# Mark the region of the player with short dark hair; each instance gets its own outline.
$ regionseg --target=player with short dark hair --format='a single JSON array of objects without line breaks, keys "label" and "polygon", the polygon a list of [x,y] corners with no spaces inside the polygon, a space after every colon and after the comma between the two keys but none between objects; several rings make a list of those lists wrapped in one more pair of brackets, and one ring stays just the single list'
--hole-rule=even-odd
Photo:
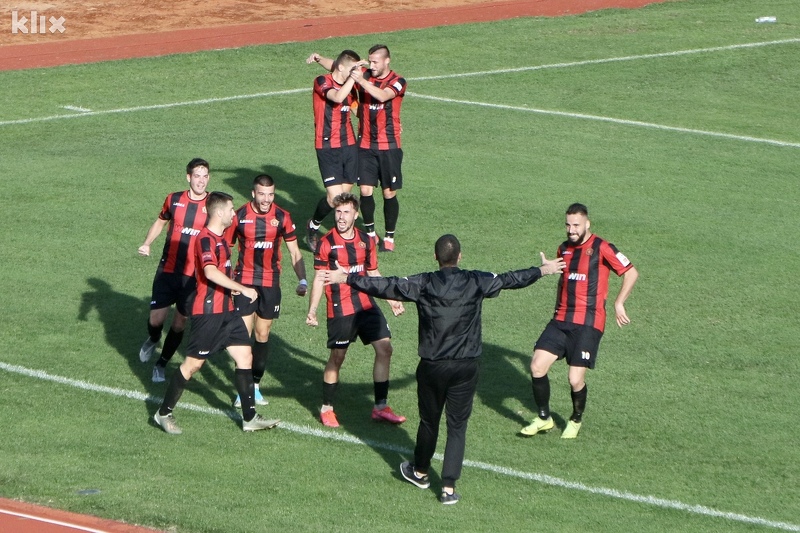
[{"label": "player with short dark hair", "polygon": [[[234,274],[234,280],[248,287],[254,287],[260,297],[254,302],[242,294],[233,296],[236,310],[243,318],[249,334],[255,331],[255,341],[253,347],[253,377],[255,384],[255,400],[257,405],[269,404],[260,391],[260,382],[265,372],[269,351],[269,337],[273,320],[279,318],[282,295],[280,282],[281,262],[281,242],[284,241],[289,251],[294,271],[299,281],[295,291],[298,296],[305,296],[307,289],[304,260],[298,246],[294,223],[289,212],[274,203],[276,184],[271,176],[263,174],[255,177],[251,194],[253,199],[238,209],[231,225],[226,231],[225,237],[231,245],[238,241],[238,259]],[[242,404],[238,395],[234,401],[235,408]]]},{"label": "player with short dark hair", "polygon": [[441,476],[443,485],[440,500],[443,504],[456,504],[460,497],[455,492],[455,483],[460,477],[464,457],[466,432],[478,379],[480,358],[482,351],[482,304],[484,299],[498,297],[502,289],[517,289],[529,286],[542,276],[559,272],[565,264],[560,258],[549,262],[541,253],[543,265],[497,275],[491,272],[469,271],[457,268],[461,258],[460,243],[454,235],[444,235],[434,244],[439,271],[404,277],[377,278],[349,274],[343,269],[325,272],[324,283],[343,283],[370,296],[415,302],[419,315],[418,336],[420,360],[416,372],[420,418],[413,463],[405,462],[400,465],[401,476],[423,490],[431,485],[428,474],[436,447],[442,411],[446,409],[447,439]]},{"label": "player with short dark hair", "polygon": [[621,327],[630,323],[624,305],[638,278],[638,272],[629,260],[612,244],[591,233],[587,207],[579,202],[569,206],[566,212],[567,240],[559,246],[557,256],[567,262],[559,281],[554,316],[536,342],[530,366],[533,397],[538,409],[538,417],[520,432],[528,437],[552,429],[555,425],[549,411],[550,389],[548,374],[551,365],[562,358],[567,361],[573,411],[561,437],[565,439],[576,439],[581,428],[588,390],[585,380],[586,370],[594,368],[600,341],[603,335],[606,319],[606,304],[610,271],[624,278],[614,304],[617,325]]},{"label": "player with short dark hair", "polygon": [[236,363],[235,384],[241,398],[242,408],[242,430],[255,431],[275,427],[280,420],[268,420],[256,413],[250,337],[243,319],[233,311],[232,291],[240,292],[252,302],[258,298],[258,292],[231,279],[231,252],[224,235],[225,229],[231,225],[235,214],[232,195],[213,191],[207,198],[206,207],[208,214],[207,224],[197,237],[193,251],[196,264],[197,287],[189,305],[191,325],[191,331],[186,358],[172,377],[159,410],[154,415],[154,421],[166,432],[172,434],[182,433],[173,415],[173,411],[190,379],[203,365],[208,357],[225,348]]},{"label": "player with short dark hair", "polygon": [[143,243],[138,250],[139,255],[149,256],[151,244],[167,225],[167,234],[160,262],[153,281],[148,327],[148,337],[140,349],[139,356],[142,363],[150,360],[160,340],[163,326],[171,306],[175,304],[176,310],[159,358],[153,369],[152,382],[165,382],[165,367],[178,348],[182,340],[187,319],[186,301],[196,287],[193,249],[195,238],[206,224],[206,189],[210,178],[208,161],[198,158],[190,160],[186,168],[186,178],[189,184],[189,190],[174,192],[166,197],[161,212],[150,228]]},{"label": "player with short dark hair", "polygon": [[[323,220],[333,209],[333,200],[338,194],[350,191],[358,176],[358,167],[357,158],[358,152],[357,141],[351,120],[351,110],[356,111],[357,93],[354,87],[355,80],[349,77],[351,69],[357,68],[360,56],[352,50],[343,50],[333,62],[328,73],[315,78],[313,90],[313,103],[315,130],[315,146],[318,164],[323,183],[326,189],[326,196],[320,199],[311,218],[307,223],[307,242],[311,251],[315,252],[319,236],[318,231]],[[314,54],[308,60],[314,62]],[[317,63],[322,58],[317,57]]]},{"label": "player with short dark hair", "polygon": [[[333,408],[340,371],[350,344],[359,336],[364,345],[371,344],[375,352],[373,375],[375,402],[371,415],[373,420],[398,424],[404,422],[406,417],[395,414],[387,404],[389,385],[389,372],[392,353],[391,336],[385,317],[373,299],[365,294],[354,291],[346,285],[324,285],[324,271],[342,267],[361,276],[379,276],[375,245],[365,232],[354,226],[359,206],[358,199],[350,193],[343,193],[334,198],[335,228],[320,239],[315,258],[316,273],[312,286],[306,323],[311,326],[318,326],[317,309],[324,291],[327,298],[327,324],[329,356],[323,375],[323,403],[320,413],[320,421],[327,427],[338,427],[339,423]],[[389,301],[395,317],[404,311],[401,302]]]},{"label": "player with short dark hair", "polygon": [[350,73],[358,85],[359,99],[359,129],[360,139],[358,161],[358,180],[361,197],[361,208],[364,219],[364,226],[369,235],[377,241],[374,223],[375,202],[372,194],[375,187],[382,188],[385,236],[379,247],[383,251],[392,252],[395,248],[395,234],[399,211],[397,193],[403,186],[402,164],[403,154],[401,139],[402,129],[400,114],[406,90],[406,80],[390,69],[391,53],[386,45],[379,44],[369,48],[369,69],[355,69]]}]

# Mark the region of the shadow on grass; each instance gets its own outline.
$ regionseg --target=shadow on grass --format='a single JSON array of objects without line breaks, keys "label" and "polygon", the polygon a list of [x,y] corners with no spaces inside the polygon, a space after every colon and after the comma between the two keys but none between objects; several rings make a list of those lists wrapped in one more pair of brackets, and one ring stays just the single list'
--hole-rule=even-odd
[{"label": "shadow on grass", "polygon": [[[371,421],[371,413],[374,402],[374,392],[371,372],[366,376],[347,376],[358,382],[349,380],[342,382],[338,388],[335,406],[341,429],[364,442],[384,459],[391,472],[396,472],[400,463],[407,458],[409,452],[415,445],[408,432],[416,432],[416,428],[410,420],[399,426]],[[270,388],[265,392],[269,395],[294,399],[308,411],[308,425],[323,428],[319,419],[319,410],[321,406],[323,370],[330,350],[323,345],[319,348],[320,355],[311,354],[288,343],[279,335],[272,333],[270,339],[271,348],[267,371],[280,385],[278,389]],[[348,375],[348,359],[366,357],[372,360],[374,352],[371,346],[363,346],[359,343],[351,345],[341,372],[343,377]],[[414,375],[391,378],[392,389],[405,388],[414,381]],[[392,391],[390,388],[390,404]]]},{"label": "shadow on grass", "polygon": [[[78,320],[86,321],[90,312],[96,311],[104,328],[106,342],[127,362],[132,374],[138,378],[144,390],[153,397],[162,397],[173,372],[177,371],[184,354],[182,349],[171,359],[166,371],[167,383],[152,383],[152,368],[158,357],[157,352],[150,361],[143,363],[139,360],[139,348],[147,337],[146,325],[149,314],[149,305],[146,299],[138,298],[116,291],[107,281],[94,277],[86,279],[90,289],[82,294]],[[200,371],[208,385],[193,379],[187,385],[186,390],[191,391],[206,399],[210,407],[226,410],[231,410],[231,404],[221,400],[212,389],[233,390],[234,373],[231,365],[224,363],[224,359],[228,358],[227,353],[213,355]],[[226,379],[220,378],[218,373],[210,365],[221,369]],[[171,315],[165,323],[165,332],[171,322]],[[184,336],[184,345],[188,337],[190,324]],[[148,411],[152,411],[152,406],[147,406]]]},{"label": "shadow on grass", "polygon": [[[513,422],[517,423],[520,427],[527,426],[536,415],[537,409],[532,396],[531,381],[529,369],[530,365],[531,355],[517,352],[492,344],[484,344],[483,349],[481,375],[477,389],[477,395],[483,403],[501,416]],[[554,411],[550,413],[558,427],[563,429],[566,425],[566,420]],[[522,412],[516,411],[508,405],[520,401],[526,407]],[[558,371],[561,365],[555,364],[551,372]]]}]

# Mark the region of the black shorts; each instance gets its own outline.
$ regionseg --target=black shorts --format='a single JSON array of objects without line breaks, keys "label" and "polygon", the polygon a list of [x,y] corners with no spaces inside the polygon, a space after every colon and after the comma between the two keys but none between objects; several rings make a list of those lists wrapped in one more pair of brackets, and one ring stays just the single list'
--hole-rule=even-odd
[{"label": "black shorts", "polygon": [[243,295],[234,295],[234,303],[237,313],[241,316],[247,316],[256,313],[259,318],[271,320],[279,317],[281,300],[281,287],[278,285],[273,287],[252,287],[258,292],[258,297],[254,302],[250,302],[249,298]]},{"label": "black shorts", "polygon": [[189,298],[196,288],[196,280],[194,276],[188,276],[176,273],[165,273],[159,270],[154,277],[152,288],[152,295],[150,303],[150,309],[153,310],[165,308],[175,304],[178,312],[186,316],[188,312],[187,304]]},{"label": "black shorts", "polygon": [[603,336],[602,332],[590,326],[579,325],[555,320],[551,320],[546,327],[535,344],[534,349],[542,349],[554,354],[560,359],[565,358],[569,366],[586,367],[590,369],[594,369],[600,341]]},{"label": "black shorts", "polygon": [[402,173],[401,169],[403,157],[403,152],[401,148],[383,150],[359,148],[358,159],[358,185],[369,185],[375,187],[379,184],[382,189],[398,190],[402,188]]},{"label": "black shorts", "polygon": [[317,159],[324,187],[343,184],[353,184],[357,181],[358,171],[358,149],[357,145],[352,145],[339,148],[324,148],[316,150]]},{"label": "black shorts", "polygon": [[353,315],[342,317],[327,318],[328,340],[327,347],[333,349],[346,349],[359,336],[364,346],[378,340],[391,338],[391,334],[386,320],[380,308],[374,307],[367,310],[358,312]]},{"label": "black shorts", "polygon": [[194,315],[190,317],[191,328],[187,350],[189,356],[201,359],[205,359],[230,346],[248,346],[252,343],[241,315],[232,312],[214,314]]}]

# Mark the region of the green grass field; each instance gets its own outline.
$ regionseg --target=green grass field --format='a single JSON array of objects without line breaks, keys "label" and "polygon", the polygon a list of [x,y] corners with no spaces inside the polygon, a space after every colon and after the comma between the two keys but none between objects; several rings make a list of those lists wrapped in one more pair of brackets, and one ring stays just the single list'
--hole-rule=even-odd
[{"label": "green grass field", "polygon": [[[789,0],[686,0],[631,11],[611,10],[564,18],[538,18],[0,74],[0,172],[6,216],[0,339],[0,495],[178,532],[351,531],[800,531],[800,501],[796,380],[800,372],[795,278],[800,273],[798,187],[800,92],[800,4]],[[579,440],[564,443],[558,431],[524,440],[516,432],[534,415],[527,367],[533,342],[553,312],[555,278],[485,303],[483,373],[469,430],[459,506],[442,508],[433,489],[423,492],[401,481],[396,466],[411,455],[416,428],[416,312],[389,319],[395,346],[390,403],[410,420],[398,429],[370,422],[372,350],[356,344],[344,364],[337,408],[342,430],[325,431],[316,419],[326,352],[324,329],[304,326],[307,301],[285,291],[282,313],[272,332],[272,354],[264,386],[272,403],[261,412],[285,420],[282,430],[244,435],[231,416],[233,361],[220,354],[191,382],[176,412],[185,434],[171,438],[148,421],[166,387],[150,382],[151,365],[138,362],[156,259],[135,254],[167,193],[185,187],[183,168],[193,156],[212,162],[211,189],[230,191],[243,203],[255,174],[266,171],[278,180],[278,202],[302,224],[323,192],[314,156],[310,86],[320,68],[303,63],[312,50],[331,56],[345,47],[363,51],[378,41],[391,46],[394,68],[409,80],[404,112],[405,181],[395,254],[379,257],[384,276],[434,269],[433,241],[452,231],[462,240],[465,268],[501,271],[538,263],[539,250],[551,256],[564,238],[563,209],[575,200],[589,205],[595,232],[613,242],[636,264],[641,276],[626,308],[634,323],[620,331],[610,319],[596,370],[589,374],[589,403]],[[565,365],[552,371],[553,409],[561,428],[571,412]],[[755,24],[762,15],[777,15],[777,24]],[[287,288],[295,284],[285,258]]]}]

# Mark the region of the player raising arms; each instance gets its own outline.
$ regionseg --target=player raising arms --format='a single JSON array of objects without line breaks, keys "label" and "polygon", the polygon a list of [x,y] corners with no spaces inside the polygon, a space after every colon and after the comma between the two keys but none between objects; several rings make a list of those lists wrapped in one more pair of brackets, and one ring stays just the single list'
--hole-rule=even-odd
[{"label": "player raising arms", "polygon": [[[325,270],[336,270],[340,266],[349,272],[357,272],[361,275],[380,276],[377,266],[377,256],[374,243],[364,231],[354,227],[358,212],[358,199],[350,193],[344,193],[334,198],[335,228],[321,238],[315,258],[316,273],[312,286],[306,323],[311,326],[318,326],[316,312],[324,290],[327,297],[327,324],[329,356],[323,375],[323,403],[319,417],[325,426],[338,428],[339,424],[333,409],[333,404],[339,380],[339,372],[350,344],[359,336],[364,345],[371,344],[375,352],[373,372],[375,402],[371,419],[398,424],[404,422],[407,418],[395,414],[387,404],[389,384],[389,372],[392,353],[391,336],[385,317],[372,297],[356,291],[345,284],[324,285]],[[402,303],[389,300],[393,314],[398,315],[404,311]]]},{"label": "player raising arms", "polygon": [[532,423],[521,430],[522,435],[531,436],[555,427],[549,410],[550,391],[548,372],[553,363],[562,358],[566,359],[573,406],[573,412],[562,434],[563,439],[575,439],[580,431],[588,390],[585,379],[587,369],[594,368],[600,341],[603,335],[606,318],[605,306],[608,295],[608,280],[611,271],[624,278],[614,304],[617,325],[621,327],[630,323],[624,305],[638,278],[638,272],[628,259],[612,244],[591,233],[587,206],[577,203],[569,206],[566,212],[567,241],[560,245],[556,257],[564,259],[566,265],[559,280],[556,305],[554,316],[536,342],[530,366],[532,379],[532,391],[539,415]]},{"label": "player raising arms", "polygon": [[256,290],[231,280],[231,253],[227,242],[223,236],[225,229],[231,225],[235,214],[231,195],[219,192],[212,192],[207,199],[208,223],[198,236],[193,250],[196,266],[197,288],[189,305],[191,325],[191,332],[185,360],[172,376],[159,409],[154,415],[154,421],[168,434],[182,433],[172,413],[190,379],[204,364],[207,358],[226,347],[236,364],[235,377],[235,386],[241,398],[242,408],[242,429],[247,432],[272,428],[278,424],[279,420],[267,420],[256,413],[255,406],[250,336],[242,318],[233,311],[232,291],[240,292],[252,302],[259,298]]},{"label": "player raising arms", "polygon": [[[253,377],[255,384],[255,400],[258,405],[267,405],[260,390],[260,382],[265,372],[269,351],[268,341],[273,320],[279,317],[281,301],[280,273],[281,269],[281,240],[285,241],[299,283],[295,290],[296,295],[305,296],[307,289],[304,262],[297,241],[294,224],[289,213],[274,203],[275,183],[271,176],[263,174],[253,179],[252,200],[239,208],[225,234],[227,240],[232,244],[238,241],[238,259],[234,274],[235,281],[255,289],[259,297],[254,303],[244,294],[234,295],[234,303],[237,311],[243,318],[249,334],[255,330],[255,342],[253,346]],[[241,400],[238,395],[233,403],[235,407],[241,407]]]},{"label": "player raising arms", "polygon": [[[350,72],[357,67],[360,60],[359,54],[351,50],[343,50],[329,68],[331,72],[315,78],[313,90],[313,105],[315,129],[315,146],[318,164],[323,183],[326,189],[326,196],[320,199],[312,217],[307,223],[307,242],[311,251],[315,253],[319,236],[318,231],[323,220],[333,209],[333,199],[342,192],[350,192],[353,185],[357,181],[358,169],[357,157],[358,153],[357,141],[351,122],[351,110],[357,102],[357,93],[354,88],[355,80],[350,77]],[[320,56],[312,54],[306,62],[320,61]]]},{"label": "player raising arms", "polygon": [[207,194],[206,189],[210,178],[208,161],[198,158],[190,160],[186,168],[186,178],[189,184],[189,190],[174,192],[166,197],[161,212],[148,231],[144,243],[137,249],[140,255],[149,256],[151,245],[167,225],[168,230],[160,262],[153,281],[148,324],[148,335],[139,352],[140,361],[145,362],[150,360],[161,337],[163,325],[172,305],[177,307],[159,359],[153,368],[152,382],[165,382],[165,367],[178,348],[182,340],[187,319],[186,301],[196,287],[194,272],[194,257],[193,248],[196,235],[203,229],[207,217],[205,205]]}]

